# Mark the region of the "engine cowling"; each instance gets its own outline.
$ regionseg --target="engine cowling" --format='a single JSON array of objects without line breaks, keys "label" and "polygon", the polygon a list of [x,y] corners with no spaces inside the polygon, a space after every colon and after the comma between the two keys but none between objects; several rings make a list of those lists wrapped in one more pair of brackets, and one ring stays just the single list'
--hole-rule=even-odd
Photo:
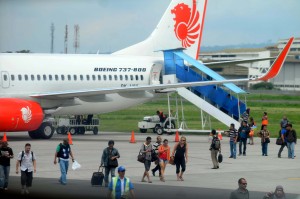
[{"label": "engine cowling", "polygon": [[44,117],[44,115],[43,111],[41,107],[38,103],[33,101],[14,98],[0,98],[0,131],[2,132],[25,131],[32,131],[38,129],[42,122]]}]

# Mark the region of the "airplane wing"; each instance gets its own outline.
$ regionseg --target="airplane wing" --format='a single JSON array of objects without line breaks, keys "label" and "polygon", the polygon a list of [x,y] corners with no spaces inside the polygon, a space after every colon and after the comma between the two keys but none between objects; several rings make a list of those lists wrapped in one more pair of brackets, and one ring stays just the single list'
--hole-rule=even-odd
[{"label": "airplane wing", "polygon": [[116,93],[122,94],[123,93],[136,93],[148,91],[162,92],[167,89],[177,88],[184,87],[205,86],[210,85],[216,85],[228,83],[242,82],[255,81],[265,81],[274,78],[279,73],[291,47],[294,38],[292,36],[284,48],[280,53],[270,68],[267,73],[260,77],[254,78],[235,79],[206,81],[190,82],[183,83],[167,84],[149,85],[133,87],[125,87],[107,88],[109,89],[104,88],[84,90],[73,90],[54,92],[31,94],[30,97],[44,99],[68,99],[76,97],[90,97],[94,96],[101,95]]}]

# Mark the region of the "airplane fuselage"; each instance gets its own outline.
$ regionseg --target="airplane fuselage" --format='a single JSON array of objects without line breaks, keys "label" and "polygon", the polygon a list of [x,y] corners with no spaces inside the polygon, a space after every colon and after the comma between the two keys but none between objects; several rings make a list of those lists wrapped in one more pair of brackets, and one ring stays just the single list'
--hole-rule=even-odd
[{"label": "airplane fuselage", "polygon": [[124,87],[133,87],[154,84],[159,84],[159,80],[162,66],[162,60],[157,57],[139,56],[95,55],[79,55],[75,54],[71,55],[59,54],[0,54],[0,88],[1,98],[19,98],[31,100],[38,102],[45,111],[47,113],[54,115],[83,114],[92,114],[110,112],[122,109],[145,102],[155,96],[150,92],[146,94],[137,95],[137,93],[125,93],[121,94],[117,93],[101,95],[72,97],[59,99],[49,99],[34,97],[31,95],[37,95],[40,93],[65,92],[74,90],[79,91],[102,88],[103,89],[108,89]]}]

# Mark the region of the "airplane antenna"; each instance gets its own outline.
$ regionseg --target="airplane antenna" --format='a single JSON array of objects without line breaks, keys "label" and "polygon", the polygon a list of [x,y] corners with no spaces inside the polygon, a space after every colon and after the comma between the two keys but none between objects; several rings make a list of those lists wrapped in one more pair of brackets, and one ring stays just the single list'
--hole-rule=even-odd
[{"label": "airplane antenna", "polygon": [[77,24],[75,25],[74,26],[74,36],[75,34],[74,38],[74,42],[75,54],[77,53],[77,49],[78,49],[80,45],[79,42],[79,25]]},{"label": "airplane antenna", "polygon": [[68,42],[67,44],[68,38],[68,25],[66,25],[65,28],[65,32],[64,45],[64,49],[65,47],[64,53],[67,54]]},{"label": "airplane antenna", "polygon": [[54,51],[54,29],[55,31],[54,23],[52,23],[50,28],[51,30],[51,53],[55,52]]}]

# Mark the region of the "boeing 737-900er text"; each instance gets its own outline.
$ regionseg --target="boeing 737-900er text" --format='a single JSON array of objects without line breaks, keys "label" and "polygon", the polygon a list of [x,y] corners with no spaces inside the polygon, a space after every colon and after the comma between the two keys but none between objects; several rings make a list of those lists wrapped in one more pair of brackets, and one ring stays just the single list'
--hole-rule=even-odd
[{"label": "boeing 737-900er text", "polygon": [[181,49],[184,53],[197,60],[199,52],[205,15],[207,0],[172,0],[160,21],[150,36],[141,42],[110,54],[101,55],[97,54],[92,55],[80,54],[37,54],[33,53],[27,54],[1,53],[0,58],[0,132],[9,132],[28,131],[30,138],[38,138],[51,139],[54,129],[48,119],[53,116],[64,115],[97,114],[116,111],[149,101],[158,94],[171,88],[190,87],[196,86],[217,85],[226,83],[252,81],[265,81],[276,76],[279,72],[289,51],[293,39],[292,37],[275,60],[267,73],[261,77],[253,78],[188,82],[181,82],[166,84],[160,81],[164,75],[164,50]]}]

